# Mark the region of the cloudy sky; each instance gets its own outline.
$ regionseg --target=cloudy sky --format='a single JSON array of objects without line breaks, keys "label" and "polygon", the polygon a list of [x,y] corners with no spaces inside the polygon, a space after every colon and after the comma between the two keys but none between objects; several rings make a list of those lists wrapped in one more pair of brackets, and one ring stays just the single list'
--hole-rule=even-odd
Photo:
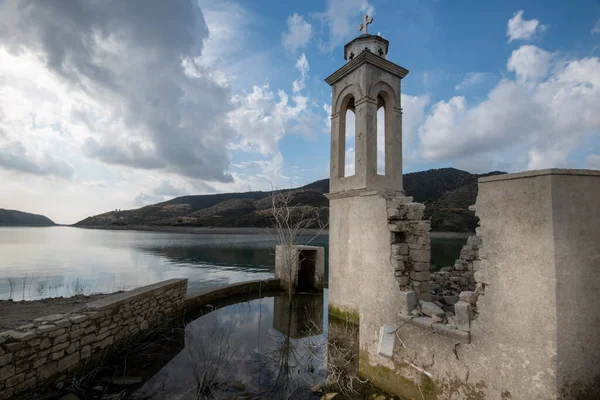
[{"label": "cloudy sky", "polygon": [[[359,34],[357,27],[366,11],[376,18],[369,30],[390,40],[388,59],[410,70],[403,82],[404,134],[404,165],[407,172],[450,166],[476,173],[493,170],[516,171],[553,167],[600,168],[600,0],[554,1],[453,2],[440,0],[323,0],[295,2],[268,0],[239,1],[137,0],[0,0],[0,207],[44,214],[60,223],[70,223],[108,210],[133,208],[187,194],[258,190],[302,185],[328,176],[330,87],[322,80],[343,65],[343,44]],[[348,140],[348,172],[352,171],[353,140]]]}]

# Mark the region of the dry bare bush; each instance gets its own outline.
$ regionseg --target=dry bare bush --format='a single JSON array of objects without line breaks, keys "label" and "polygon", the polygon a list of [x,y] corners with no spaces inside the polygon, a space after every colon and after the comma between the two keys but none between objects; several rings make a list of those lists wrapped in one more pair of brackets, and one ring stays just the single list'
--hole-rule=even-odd
[{"label": "dry bare bush", "polygon": [[[293,275],[297,254],[294,248],[295,245],[308,245],[325,230],[328,224],[320,214],[320,209],[317,207],[306,206],[301,204],[292,205],[294,198],[294,192],[291,190],[277,190],[273,189],[271,198],[272,200],[271,210],[273,222],[274,235],[277,243],[282,249],[282,257],[279,261],[283,264],[283,270],[288,282],[288,298],[291,302],[291,297],[294,292],[294,286],[295,278]],[[305,239],[301,244],[301,238]]]}]

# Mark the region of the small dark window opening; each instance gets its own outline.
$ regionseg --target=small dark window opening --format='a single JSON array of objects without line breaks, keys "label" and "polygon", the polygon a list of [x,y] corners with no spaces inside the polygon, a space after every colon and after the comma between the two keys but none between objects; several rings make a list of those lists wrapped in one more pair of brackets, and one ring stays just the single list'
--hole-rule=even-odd
[{"label": "small dark window opening", "polygon": [[312,292],[316,291],[315,284],[316,265],[317,257],[317,250],[301,250],[299,256],[299,265],[297,287],[297,292]]}]

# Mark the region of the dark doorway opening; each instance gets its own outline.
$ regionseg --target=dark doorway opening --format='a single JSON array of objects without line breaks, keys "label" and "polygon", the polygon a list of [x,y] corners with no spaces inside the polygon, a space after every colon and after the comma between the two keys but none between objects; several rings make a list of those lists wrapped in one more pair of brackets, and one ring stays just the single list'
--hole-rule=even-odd
[{"label": "dark doorway opening", "polygon": [[299,265],[297,285],[297,292],[316,292],[315,283],[315,279],[317,255],[317,250],[302,250],[299,254]]}]

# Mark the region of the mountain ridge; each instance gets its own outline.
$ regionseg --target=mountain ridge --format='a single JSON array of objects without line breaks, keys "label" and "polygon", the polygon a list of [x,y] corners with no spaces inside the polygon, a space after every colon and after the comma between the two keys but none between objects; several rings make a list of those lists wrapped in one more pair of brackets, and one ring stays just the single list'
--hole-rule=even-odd
[{"label": "mountain ridge", "polygon": [[0,226],[11,227],[33,227],[56,226],[56,224],[50,219],[44,215],[29,213],[21,211],[0,208]]},{"label": "mountain ridge", "polygon": [[[269,212],[271,205],[271,192],[254,191],[248,192],[180,196],[166,201],[131,210],[112,211],[87,218],[73,225],[81,227],[112,228],[139,226],[222,227],[267,227],[272,225]],[[432,231],[472,232],[477,225],[477,217],[467,208],[474,203],[477,195],[477,181],[478,177],[500,174],[505,172],[495,171],[484,174],[474,174],[454,168],[443,168],[404,174],[404,188],[407,195],[413,197],[414,201],[426,204],[426,218],[431,219]],[[318,209],[323,217],[328,216],[328,199],[323,195],[329,191],[329,179],[322,179],[297,188],[289,189],[294,193],[289,206],[301,205]]]}]

